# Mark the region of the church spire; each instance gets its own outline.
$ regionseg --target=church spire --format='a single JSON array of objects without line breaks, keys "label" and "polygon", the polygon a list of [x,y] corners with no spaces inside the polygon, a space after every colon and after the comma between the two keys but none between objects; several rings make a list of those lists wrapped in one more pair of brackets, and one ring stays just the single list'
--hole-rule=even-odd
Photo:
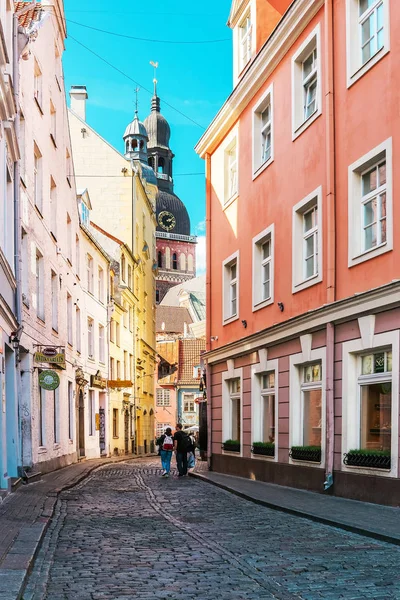
[{"label": "church spire", "polygon": [[160,112],[160,100],[158,96],[157,95],[157,82],[158,84],[157,75],[157,69],[159,65],[159,63],[158,62],[150,61],[150,64],[153,66],[154,70],[154,75],[153,80],[154,90],[151,107],[152,112]]}]

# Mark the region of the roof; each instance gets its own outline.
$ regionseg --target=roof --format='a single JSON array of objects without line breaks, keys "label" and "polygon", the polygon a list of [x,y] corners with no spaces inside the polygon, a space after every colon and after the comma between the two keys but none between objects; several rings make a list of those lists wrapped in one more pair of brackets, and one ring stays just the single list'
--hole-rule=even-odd
[{"label": "roof", "polygon": [[177,378],[177,368],[176,368],[178,361],[178,344],[176,340],[170,340],[166,341],[161,341],[157,342],[156,347],[157,353],[160,359],[160,364],[165,363],[171,367],[170,374],[158,379],[158,383],[166,385],[175,383]]},{"label": "roof", "polygon": [[156,200],[157,223],[157,227],[156,231],[165,232],[165,230],[160,226],[158,218],[159,214],[166,211],[172,213],[175,218],[175,224],[169,232],[175,234],[190,236],[190,220],[188,212],[183,202],[172,192],[161,190],[159,190]]},{"label": "roof", "polygon": [[200,364],[200,359],[201,351],[206,350],[206,344],[204,339],[185,339],[179,341],[178,382],[179,385],[185,384],[190,385],[198,385],[199,381],[194,375],[194,367],[199,366]]},{"label": "roof", "polygon": [[[33,21],[40,21],[40,16],[42,9],[42,4],[37,1],[36,5],[18,17],[18,21],[20,26],[24,28],[29,28]],[[14,2],[14,8],[16,14],[23,9],[29,2],[22,1]]]},{"label": "roof", "polygon": [[193,322],[189,312],[186,308],[158,305],[156,312],[156,332],[161,332],[179,334],[183,334],[185,331],[185,322],[187,326]]},{"label": "roof", "polygon": [[190,302],[193,309],[199,321],[206,320],[206,297],[205,292],[192,292],[189,294],[190,298]]},{"label": "roof", "polygon": [[205,296],[205,275],[201,275],[201,276],[188,280],[170,288],[165,296],[159,306],[165,305],[166,306],[180,306],[179,295],[183,290],[190,293],[194,292],[195,294],[203,292]]}]

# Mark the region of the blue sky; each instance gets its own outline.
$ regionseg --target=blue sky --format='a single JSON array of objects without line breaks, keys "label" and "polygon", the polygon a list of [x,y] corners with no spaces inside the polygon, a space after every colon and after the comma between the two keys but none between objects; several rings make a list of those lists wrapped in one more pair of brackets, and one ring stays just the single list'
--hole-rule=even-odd
[{"label": "blue sky", "polygon": [[[171,147],[176,156],[174,160],[175,191],[188,208],[191,219],[192,232],[204,237],[205,199],[205,178],[201,175],[178,175],[190,173],[204,173],[204,162],[198,158],[193,149],[204,130],[168,106],[167,102],[202,126],[206,128],[231,91],[232,83],[231,31],[226,25],[232,0],[204,0],[200,3],[190,4],[183,0],[154,0],[150,3],[138,2],[113,3],[108,0],[65,0],[65,7],[68,33],[67,50],[64,55],[64,67],[67,92],[71,85],[86,85],[88,89],[87,121],[116,148],[123,151],[122,136],[126,126],[133,118],[134,108],[135,84],[123,75],[117,72],[81,46],[72,37],[76,39],[139,83],[139,116],[143,121],[150,110],[151,94],[144,89],[152,90],[153,70],[148,61],[158,61],[158,92],[161,99],[161,110],[171,125]],[[125,35],[156,40],[192,41],[227,40],[219,43],[195,44],[171,44],[133,40],[110,35],[83,27],[77,23]]]}]

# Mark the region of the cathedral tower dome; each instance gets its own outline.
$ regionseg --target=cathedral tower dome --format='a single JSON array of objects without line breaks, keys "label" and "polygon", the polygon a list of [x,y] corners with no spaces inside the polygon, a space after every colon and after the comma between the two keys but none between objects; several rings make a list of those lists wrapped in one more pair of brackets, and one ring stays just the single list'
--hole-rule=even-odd
[{"label": "cathedral tower dome", "polygon": [[123,137],[125,144],[125,158],[139,161],[147,164],[148,161],[147,146],[149,138],[144,124],[138,119],[138,112],[136,109],[133,121],[127,126]]}]

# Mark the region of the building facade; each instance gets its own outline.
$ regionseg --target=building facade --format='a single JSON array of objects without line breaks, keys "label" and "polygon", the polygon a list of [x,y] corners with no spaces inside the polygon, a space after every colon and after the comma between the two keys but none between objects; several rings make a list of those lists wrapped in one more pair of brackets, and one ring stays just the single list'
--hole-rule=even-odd
[{"label": "building facade", "polygon": [[156,303],[160,302],[171,287],[195,277],[196,271],[196,236],[190,235],[190,220],[186,207],[174,192],[173,171],[173,161],[174,155],[170,148],[170,126],[160,111],[160,102],[155,85],[151,106],[151,112],[144,122],[148,138],[148,163],[153,169],[157,179],[158,192],[156,203],[156,215],[157,219],[156,236],[157,281],[156,290]]},{"label": "building facade", "polygon": [[397,504],[400,496],[399,461],[399,381],[400,287],[398,281],[400,207],[395,194],[400,181],[394,167],[400,147],[399,115],[396,109],[400,54],[393,42],[398,32],[400,6],[395,1],[329,0],[234,0],[229,20],[234,39],[234,90],[198,144],[197,151],[206,161],[207,191],[207,347],[211,466],[215,470],[318,491],[329,490],[337,495],[376,502]]}]

